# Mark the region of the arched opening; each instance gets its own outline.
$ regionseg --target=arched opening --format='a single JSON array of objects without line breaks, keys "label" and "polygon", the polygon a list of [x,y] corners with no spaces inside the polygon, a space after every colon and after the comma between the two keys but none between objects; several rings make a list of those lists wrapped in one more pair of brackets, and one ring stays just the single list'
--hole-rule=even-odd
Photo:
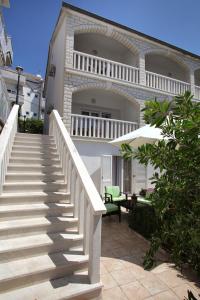
[{"label": "arched opening", "polygon": [[189,82],[190,78],[189,77],[189,70],[187,70],[186,66],[185,66],[179,62],[173,57],[166,54],[156,53],[147,53],[145,57],[145,67],[147,71],[162,75],[171,78],[190,83]]},{"label": "arched opening", "polygon": [[112,139],[120,136],[136,129],[139,121],[140,111],[140,107],[134,100],[132,101],[126,97],[114,91],[104,90],[97,88],[91,88],[78,91],[73,93],[72,100],[72,119],[71,134],[74,136],[82,136],[107,139]]},{"label": "arched opening", "polygon": [[199,100],[200,100],[200,69],[198,69],[194,72],[195,84],[195,98]]},{"label": "arched opening", "polygon": [[76,33],[74,39],[74,50],[78,51],[99,57],[107,59],[125,64],[136,67],[138,67],[138,55],[136,51],[134,52],[130,50],[125,46],[121,43],[112,38],[102,35],[104,34],[90,33]]},{"label": "arched opening", "polygon": [[194,73],[195,81],[195,85],[199,87],[200,87],[200,69],[197,69]]},{"label": "arched opening", "polygon": [[72,100],[72,114],[83,114],[96,117],[115,119],[119,120],[123,120],[133,122],[138,122],[139,118],[139,105],[129,100],[124,96],[118,94],[112,91],[99,89],[90,89],[78,91],[73,93]]}]

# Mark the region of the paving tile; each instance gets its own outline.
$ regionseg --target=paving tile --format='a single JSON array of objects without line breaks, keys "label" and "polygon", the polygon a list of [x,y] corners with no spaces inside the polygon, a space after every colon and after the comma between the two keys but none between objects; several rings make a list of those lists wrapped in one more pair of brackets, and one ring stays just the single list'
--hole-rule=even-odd
[{"label": "paving tile", "polygon": [[116,258],[110,258],[107,260],[105,260],[102,262],[104,266],[108,272],[111,272],[115,270],[119,270],[124,268],[124,266],[120,260]]},{"label": "paving tile", "polygon": [[156,274],[156,276],[171,288],[174,287],[181,285],[185,283],[186,283],[186,279],[181,275],[181,273],[176,270],[172,269]]},{"label": "paving tile", "polygon": [[142,285],[142,284],[137,281],[124,285],[122,285],[121,288],[124,293],[129,300],[142,300],[146,298],[151,296],[151,295],[147,289],[143,286]]},{"label": "paving tile", "polygon": [[142,279],[140,279],[140,283],[149,291],[151,295],[154,295],[160,293],[164,291],[167,291],[169,288],[164,282],[160,280],[155,276],[154,277],[152,273],[151,275],[146,277]]},{"label": "paving tile", "polygon": [[[173,292],[169,290],[170,291],[166,291],[158,294],[146,299],[147,300],[180,300]],[[180,299],[183,300],[185,299]]]},{"label": "paving tile", "polygon": [[102,294],[99,300],[127,300],[127,298],[119,287],[114,287],[116,288],[112,288],[107,290],[103,290],[102,293]]},{"label": "paving tile", "polygon": [[108,272],[106,268],[105,267],[101,261],[100,266],[100,274],[103,275],[107,274]]},{"label": "paving tile", "polygon": [[188,290],[192,292],[194,296],[198,299],[200,292],[198,294],[197,290],[193,289],[189,284],[185,284],[181,285],[175,288],[173,288],[174,293],[181,299],[185,299],[187,297],[188,293],[187,294]]},{"label": "paving tile", "polygon": [[122,285],[132,282],[136,281],[136,279],[134,275],[131,270],[131,269],[126,268],[128,269],[114,271],[110,273],[115,280],[118,284],[118,285]]},{"label": "paving tile", "polygon": [[101,281],[104,287],[103,288],[104,290],[112,288],[117,286],[117,283],[110,274],[106,274],[101,276]]},{"label": "paving tile", "polygon": [[161,264],[160,264],[154,268],[151,272],[157,274],[161,273],[165,271],[172,270],[175,268],[175,265],[171,263],[163,263]]},{"label": "paving tile", "polygon": [[131,263],[131,258],[127,258],[124,260],[122,260],[123,266],[124,264],[125,268],[127,268],[131,269],[132,274],[136,277],[134,278],[140,279],[146,277],[147,277],[150,272],[145,270],[144,269],[141,265],[136,264],[132,262]]}]

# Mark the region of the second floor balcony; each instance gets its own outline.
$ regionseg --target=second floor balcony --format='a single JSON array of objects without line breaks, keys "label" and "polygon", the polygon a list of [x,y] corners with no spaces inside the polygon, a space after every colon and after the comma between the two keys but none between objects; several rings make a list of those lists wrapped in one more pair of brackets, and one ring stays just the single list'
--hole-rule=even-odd
[{"label": "second floor balcony", "polygon": [[[170,77],[171,73],[169,72],[167,76],[157,73],[151,71],[150,72],[151,68],[145,70],[145,84],[140,82],[140,68],[131,66],[130,65],[114,61],[105,58],[99,57],[89,54],[74,50],[73,63],[73,68],[79,71],[103,77],[111,78],[109,79],[113,80],[117,80],[125,82],[132,84],[141,85],[151,89],[155,89],[170,94],[175,95],[184,93],[187,90],[191,90],[191,84],[186,81]],[[195,99],[200,100],[200,86],[195,84]],[[182,70],[178,70],[180,74]]]}]

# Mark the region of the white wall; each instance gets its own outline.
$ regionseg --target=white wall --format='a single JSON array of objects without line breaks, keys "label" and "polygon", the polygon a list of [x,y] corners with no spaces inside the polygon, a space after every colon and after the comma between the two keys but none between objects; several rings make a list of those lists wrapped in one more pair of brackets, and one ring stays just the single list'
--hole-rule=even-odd
[{"label": "white wall", "polygon": [[100,192],[101,188],[101,156],[104,155],[120,155],[119,148],[104,142],[96,142],[80,141],[74,140],[74,143],[90,175],[98,191]]},{"label": "white wall", "polygon": [[55,77],[48,76],[48,78],[46,90],[46,100],[47,98],[46,107],[47,111],[48,109],[51,105],[55,106],[53,107],[58,110],[61,116],[62,116],[63,112],[63,102],[64,80],[64,76],[65,54],[65,36],[66,24],[65,20],[64,20],[52,45],[51,52],[50,50],[49,64],[51,65],[55,65],[56,69]]},{"label": "white wall", "polygon": [[[39,93],[33,92],[31,88],[27,87],[23,87],[24,103],[22,106],[21,111],[22,116],[25,116],[25,114],[27,118],[38,118],[39,110],[39,97],[40,97]],[[37,95],[39,96],[36,96]]]}]

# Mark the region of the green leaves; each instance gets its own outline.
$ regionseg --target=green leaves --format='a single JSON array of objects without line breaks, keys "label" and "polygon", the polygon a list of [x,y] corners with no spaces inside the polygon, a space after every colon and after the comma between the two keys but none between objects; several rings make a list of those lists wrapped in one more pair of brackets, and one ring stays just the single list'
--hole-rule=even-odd
[{"label": "green leaves", "polygon": [[171,102],[167,100],[160,102],[157,100],[147,101],[143,110],[145,121],[151,125],[155,125],[161,129],[164,136],[168,137],[168,140],[162,140],[150,145],[151,144],[142,145],[137,151],[133,152],[130,146],[123,146],[123,154],[125,158],[133,157],[138,159],[140,163],[146,165],[151,164],[157,170],[154,174],[152,181],[155,185],[155,189],[151,196],[151,200],[157,217],[160,221],[160,225],[159,229],[154,235],[151,242],[151,246],[144,261],[145,267],[152,267],[154,263],[154,256],[159,246],[163,245],[171,250],[171,255],[175,263],[179,265],[186,263],[190,264],[194,269],[200,273],[200,171],[200,104],[192,101],[192,97],[191,93],[187,91],[184,95],[176,96]]}]

